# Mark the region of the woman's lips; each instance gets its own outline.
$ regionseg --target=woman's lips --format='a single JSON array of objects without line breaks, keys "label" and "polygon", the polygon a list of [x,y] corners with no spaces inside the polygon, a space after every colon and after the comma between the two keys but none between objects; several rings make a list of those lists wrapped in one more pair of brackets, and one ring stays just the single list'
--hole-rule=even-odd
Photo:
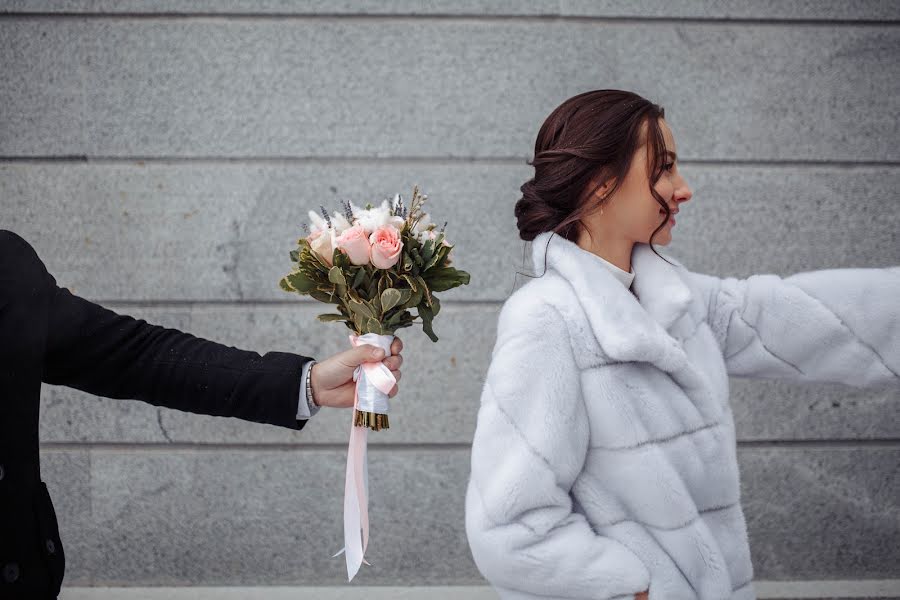
[{"label": "woman's lips", "polygon": [[[673,227],[676,223],[674,217],[670,216],[669,218],[669,222]],[[665,214],[665,212],[661,210],[660,209],[660,214],[666,215]]]}]

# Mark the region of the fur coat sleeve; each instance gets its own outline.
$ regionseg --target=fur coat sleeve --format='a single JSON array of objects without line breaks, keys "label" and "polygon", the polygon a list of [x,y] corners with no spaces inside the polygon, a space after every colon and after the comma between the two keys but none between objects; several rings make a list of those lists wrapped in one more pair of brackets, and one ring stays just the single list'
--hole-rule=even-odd
[{"label": "fur coat sleeve", "polygon": [[569,492],[584,463],[588,450],[589,436],[588,423],[579,374],[564,320],[556,309],[533,296],[513,295],[504,305],[499,316],[497,339],[485,382],[472,446],[471,473],[466,499],[466,530],[473,558],[482,575],[506,598],[560,598],[633,600],[635,594],[648,589],[651,573],[633,552],[618,541],[595,533],[583,515],[574,510]]},{"label": "fur coat sleeve", "polygon": [[708,306],[708,321],[722,350],[729,376],[781,379],[803,382],[835,382],[857,387],[875,387],[900,384],[900,267],[824,269],[797,273],[783,278],[773,274],[758,274],[742,279],[732,277],[720,278],[690,271],[690,279],[699,287]]}]

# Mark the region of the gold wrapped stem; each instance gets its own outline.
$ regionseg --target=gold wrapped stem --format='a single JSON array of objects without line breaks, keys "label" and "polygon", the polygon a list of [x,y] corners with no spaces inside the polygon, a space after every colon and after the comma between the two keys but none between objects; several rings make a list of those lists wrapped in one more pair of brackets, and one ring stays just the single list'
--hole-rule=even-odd
[{"label": "gold wrapped stem", "polygon": [[384,414],[369,412],[362,412],[354,409],[354,425],[360,427],[368,427],[376,431],[389,428],[388,414]]}]

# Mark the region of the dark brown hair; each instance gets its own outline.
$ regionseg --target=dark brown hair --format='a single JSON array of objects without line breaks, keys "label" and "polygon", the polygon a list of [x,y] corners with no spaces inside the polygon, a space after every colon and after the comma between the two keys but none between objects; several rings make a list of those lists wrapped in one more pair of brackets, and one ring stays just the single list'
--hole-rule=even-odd
[{"label": "dark brown hair", "polygon": [[[598,208],[617,190],[630,168],[634,154],[642,144],[647,143],[648,168],[650,192],[666,213],[666,218],[650,237],[651,249],[659,256],[652,244],[653,237],[665,226],[670,214],[669,206],[654,188],[667,162],[665,140],[657,119],[665,117],[663,108],[632,92],[612,89],[601,89],[582,93],[568,99],[551,112],[539,130],[535,144],[534,158],[527,163],[535,168],[534,177],[525,182],[520,189],[523,195],[516,203],[514,211],[521,240],[530,241],[542,233],[550,230],[575,243],[583,224],[581,219]],[[613,181],[608,191],[597,201],[593,197],[605,182]],[[642,140],[641,127],[647,122],[646,132]]]}]

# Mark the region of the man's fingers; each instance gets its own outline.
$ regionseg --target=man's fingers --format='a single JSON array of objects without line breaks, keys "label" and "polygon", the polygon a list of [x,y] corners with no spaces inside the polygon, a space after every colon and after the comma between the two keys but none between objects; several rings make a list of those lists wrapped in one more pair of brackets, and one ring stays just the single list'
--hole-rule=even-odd
[{"label": "man's fingers", "polygon": [[400,354],[395,356],[391,356],[383,360],[382,363],[386,365],[390,370],[396,370],[400,368],[403,362],[403,358]]},{"label": "man's fingers", "polygon": [[398,338],[396,336],[391,345],[391,353],[394,355],[399,355],[402,350],[403,346],[402,341]]},{"label": "man's fingers", "polygon": [[[391,370],[391,372],[394,377],[398,383],[402,376],[400,370]],[[389,393],[389,397],[394,397],[398,392],[399,388],[397,383],[395,384],[392,389]]]},{"label": "man's fingers", "polygon": [[[350,363],[346,366],[354,367],[366,362],[371,362],[384,357],[384,350],[378,347],[370,344],[363,344],[346,351],[345,355]],[[380,356],[375,354],[380,352]]]}]

